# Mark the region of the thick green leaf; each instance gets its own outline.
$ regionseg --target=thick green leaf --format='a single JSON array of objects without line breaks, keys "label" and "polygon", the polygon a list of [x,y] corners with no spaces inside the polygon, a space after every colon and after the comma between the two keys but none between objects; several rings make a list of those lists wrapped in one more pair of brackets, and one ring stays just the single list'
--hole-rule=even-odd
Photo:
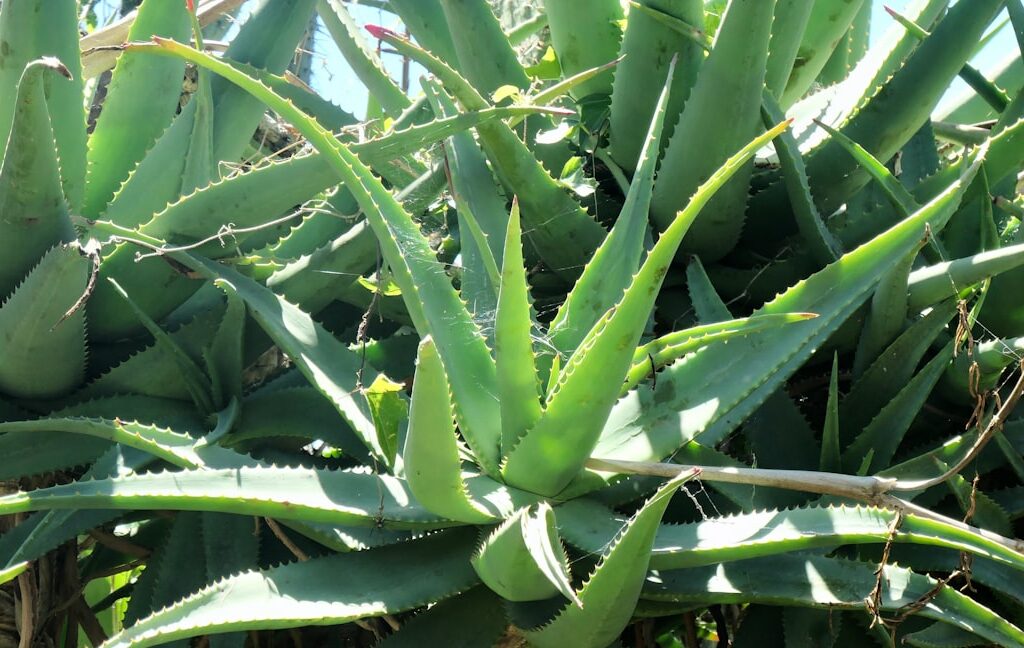
[{"label": "thick green leaf", "polygon": [[[73,0],[36,0],[24,2],[10,3],[0,9],[0,39],[5,45],[0,52],[0,158],[4,152],[19,156],[46,152],[19,151],[10,145],[9,137],[13,131],[16,139],[39,138],[48,150],[55,145],[56,157],[60,160],[63,188],[69,204],[75,209],[80,208],[84,190],[86,162],[86,122],[82,99],[84,93],[81,60],[78,43],[78,6]],[[46,92],[53,134],[52,140],[46,138],[43,130],[18,134],[19,126],[13,126],[18,94],[17,87],[28,63],[45,56],[56,57],[66,69],[68,80],[51,83]]]},{"label": "thick green leaf", "polygon": [[420,344],[417,356],[417,365],[410,411],[409,427],[402,456],[405,474],[410,491],[425,508],[453,520],[474,523],[491,522],[495,519],[469,496],[462,474],[462,469],[453,417],[449,387],[438,353],[432,339],[428,337]]},{"label": "thick green leaf", "polygon": [[511,451],[526,432],[533,427],[542,414],[537,369],[531,336],[533,324],[529,291],[522,252],[522,241],[518,203],[514,201],[507,229],[500,288],[495,324],[494,345],[502,433],[501,446],[503,455]]},{"label": "thick green leaf", "polygon": [[577,604],[581,604],[572,586],[568,559],[557,532],[553,510],[546,502],[535,507],[523,508],[492,531],[483,541],[471,561],[475,570],[485,584],[504,599],[512,601],[536,601],[548,599],[560,593]]},{"label": "thick green leaf", "polygon": [[[184,62],[171,59],[153,61],[138,53],[126,52],[121,54],[108,87],[101,114],[89,139],[88,170],[83,212],[87,217],[96,217],[101,214],[121,184],[171,122],[178,108],[184,74]],[[128,41],[144,41],[156,35],[185,41],[189,32],[188,12],[183,3],[154,0],[144,0],[128,35]]]},{"label": "thick green leaf", "polygon": [[[568,77],[605,64],[615,59],[618,55],[622,33],[618,22],[624,17],[620,0],[545,0],[544,6],[551,35],[551,41],[557,55],[563,76]],[[612,91],[612,71],[605,71],[600,75],[580,85],[573,90],[573,96],[580,98],[593,94],[610,95]]]},{"label": "thick green leaf", "polygon": [[[3,141],[6,151],[0,164],[0,238],[3,242],[4,262],[0,266],[0,295],[6,298],[45,252],[58,243],[72,241],[74,234],[61,184],[58,154],[53,145],[53,132],[45,94],[48,77],[70,74],[67,68],[52,58],[32,62],[20,75],[16,94],[5,96],[1,104],[13,99],[10,138]],[[62,79],[54,79],[52,83],[60,83]]]},{"label": "thick green leaf", "polygon": [[84,374],[86,357],[84,312],[80,301],[86,289],[90,262],[74,244],[52,248],[0,308],[0,390],[10,395],[27,398],[51,398],[65,394],[79,384]]},{"label": "thick green leaf", "polygon": [[601,560],[582,588],[577,592],[579,604],[569,604],[552,620],[544,625],[524,632],[531,644],[539,647],[575,645],[604,646],[613,641],[623,630],[639,597],[644,577],[648,569],[650,549],[659,523],[673,495],[693,474],[685,473],[663,485],[621,529],[606,552],[601,551]]},{"label": "thick green leaf", "polygon": [[644,248],[644,240],[649,231],[648,218],[667,107],[675,76],[675,62],[668,67],[665,84],[655,106],[651,122],[639,152],[638,168],[632,179],[625,202],[612,230],[595,253],[552,321],[549,330],[550,339],[557,349],[567,357],[574,352],[587,333],[602,316],[620,300],[637,270]]},{"label": "thick green leaf", "polygon": [[[730,155],[758,133],[760,126],[760,109],[775,0],[732,0],[719,28],[711,53],[702,65],[692,92],[665,152],[659,172],[662,181],[655,185],[651,216],[660,228],[666,229],[695,192]],[[683,251],[700,253],[705,262],[720,258],[734,246],[742,230],[749,182],[754,166],[750,164],[745,166],[708,205],[704,214],[695,221],[682,246]],[[701,155],[692,155],[693,150],[701,150]]]},{"label": "thick green leaf", "polygon": [[790,106],[808,90],[826,64],[852,23],[865,0],[852,0],[837,6],[829,3],[815,3],[807,22],[795,58],[795,62],[780,98],[784,107]]},{"label": "thick green leaf", "polygon": [[443,645],[452,648],[492,648],[508,627],[501,599],[487,588],[481,586],[440,602],[405,622],[397,633],[388,636],[377,648],[418,648]]},{"label": "thick green leaf", "polygon": [[360,552],[341,554],[282,566],[259,572],[246,572],[218,582],[132,625],[103,644],[104,648],[140,648],[198,635],[232,631],[339,624],[363,618],[401,612],[441,600],[468,589],[478,581],[467,563],[475,540],[475,532],[467,530],[433,535],[416,541]]},{"label": "thick green leaf", "polygon": [[[855,562],[815,556],[789,555],[662,573],[649,578],[644,589],[644,597],[656,600],[727,603],[751,601],[776,605],[796,605],[837,609],[864,610],[865,602],[875,585],[877,564]],[[930,600],[920,611],[920,615],[969,630],[998,645],[1024,645],[1024,632],[994,612],[948,586],[939,586],[934,579],[898,567],[888,566],[883,569],[883,589],[879,603],[882,611],[897,611],[926,597]]]},{"label": "thick green leaf", "polygon": [[[909,514],[903,516],[898,533],[890,534],[897,513],[887,509],[871,507],[814,507],[783,510],[767,510],[721,517],[685,524],[667,524],[660,527],[651,551],[651,569],[666,570],[687,568],[850,544],[885,543],[891,534],[895,542],[945,547],[996,561],[1009,568],[1024,571],[1024,556],[982,535],[945,523]],[[560,530],[565,540],[583,551],[599,551],[613,539],[623,520],[621,516],[592,501],[580,499],[559,506],[556,510]]]}]

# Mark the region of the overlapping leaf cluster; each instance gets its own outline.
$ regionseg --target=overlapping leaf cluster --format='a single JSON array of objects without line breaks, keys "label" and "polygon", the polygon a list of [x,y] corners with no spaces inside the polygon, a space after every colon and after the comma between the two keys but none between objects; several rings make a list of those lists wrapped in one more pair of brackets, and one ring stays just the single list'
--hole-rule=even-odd
[{"label": "overlapping leaf cluster", "polygon": [[[374,640],[383,645],[679,645],[730,638],[737,645],[862,645],[866,639],[931,646],[1024,645],[1024,543],[1018,540],[1024,482],[1024,420],[1013,413],[1024,334],[1020,176],[1024,163],[1020,51],[993,80],[967,63],[991,32],[1009,28],[1024,49],[1024,7],[1019,0],[916,0],[869,49],[872,0],[549,0],[535,4],[478,0],[394,0],[378,3],[411,37],[379,26],[362,31],[342,0],[258,0],[224,53],[208,53],[202,29],[241,3],[145,0],[128,21],[78,40],[78,2],[7,1],[0,4],[0,297],[0,523],[0,603],[19,597],[17,632],[73,645],[148,646],[208,636],[211,646],[244,646],[252,634],[302,628],[308,644]],[[370,96],[369,119],[360,122],[285,73],[316,15]],[[375,40],[425,69],[420,94],[411,97],[387,75]],[[934,108],[958,75],[972,90],[953,108]],[[696,479],[690,499],[672,494]]]}]

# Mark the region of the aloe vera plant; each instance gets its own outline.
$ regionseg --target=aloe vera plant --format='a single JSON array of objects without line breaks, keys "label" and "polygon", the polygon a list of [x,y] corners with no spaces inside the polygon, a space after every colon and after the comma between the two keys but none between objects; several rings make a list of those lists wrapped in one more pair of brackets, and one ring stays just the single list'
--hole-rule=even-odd
[{"label": "aloe vera plant", "polygon": [[[123,23],[78,39],[79,2],[0,3],[0,416],[0,616],[0,644],[75,646],[274,645],[287,635],[304,645],[642,645],[1023,645],[1024,420],[1014,409],[1024,390],[1020,320],[1022,92],[968,64],[989,29],[1024,30],[1021,0],[918,0],[884,26],[870,23],[874,1],[710,0],[393,0],[370,3],[405,31],[359,24],[356,2],[255,0],[222,54],[209,46],[216,20],[242,3],[145,0]],[[370,98],[363,121],[296,81],[287,68],[315,18]],[[958,74],[987,101],[990,123],[967,123],[968,109],[928,117]],[[379,57],[396,53],[427,71],[419,95],[403,92]],[[266,146],[268,128],[290,143],[281,150]]]}]

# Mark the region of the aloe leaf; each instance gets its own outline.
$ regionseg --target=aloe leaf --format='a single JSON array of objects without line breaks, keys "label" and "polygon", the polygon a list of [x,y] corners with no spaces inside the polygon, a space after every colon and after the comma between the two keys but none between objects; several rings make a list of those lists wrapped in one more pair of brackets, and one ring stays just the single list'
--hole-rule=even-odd
[{"label": "aloe leaf", "polygon": [[911,325],[894,341],[879,356],[855,381],[840,405],[840,415],[843,422],[843,442],[850,442],[852,432],[863,430],[876,415],[913,377],[915,369],[935,339],[946,326],[956,312],[953,304],[947,303],[938,306],[928,314]]},{"label": "aloe leaf", "polygon": [[585,645],[605,645],[613,641],[621,632],[630,618],[631,611],[639,597],[644,577],[648,568],[650,550],[659,522],[673,495],[693,474],[685,473],[663,485],[621,529],[595,569],[583,587],[577,593],[580,603],[568,605],[550,622],[538,628],[523,631],[530,643],[541,648],[546,646]]},{"label": "aloe leaf", "polygon": [[[791,132],[785,132],[774,142],[782,169],[783,176],[798,228],[803,239],[810,246],[810,252],[818,263],[825,264],[831,263],[841,256],[842,250],[840,245],[829,231],[814,202],[810,187],[805,164],[795,138]],[[784,119],[784,114],[772,94],[765,92],[762,97],[762,115],[766,128]]]},{"label": "aloe leaf", "polygon": [[0,388],[4,393],[25,398],[50,398],[63,395],[80,383],[84,373],[86,356],[84,312],[79,302],[86,289],[90,263],[74,244],[52,248],[0,308],[0,336],[5,341],[0,348]]},{"label": "aloe leaf", "polygon": [[[938,232],[951,216],[978,169],[983,155],[960,180],[908,219],[795,286],[756,311],[755,315],[783,312],[817,312],[818,318],[778,328],[771,332],[706,349],[662,371],[654,390],[637,390],[620,401],[612,412],[593,456],[655,461],[669,455],[686,441],[699,436],[704,444],[717,442],[747,416],[790,375],[867,299],[883,272],[918,243],[926,225]],[[750,378],[737,381],[737,370]]]},{"label": "aloe leaf", "polygon": [[[189,389],[167,345],[153,344],[132,355],[108,370],[73,395],[77,399],[108,397],[126,393],[187,401],[191,399]],[[222,312],[219,308],[200,313],[190,321],[167,333],[176,346],[184,350],[193,361],[200,361],[203,348],[214,338]]]},{"label": "aloe leaf", "polygon": [[[777,99],[781,97],[796,64],[802,39],[809,23],[815,3],[809,3],[798,0],[778,0],[773,21],[769,56],[766,68],[765,86],[768,91]],[[807,63],[806,59],[800,59],[801,66]]]},{"label": "aloe leaf", "polygon": [[854,0],[837,7],[815,4],[807,21],[795,59],[800,64],[793,67],[780,98],[782,106],[788,108],[807,91],[823,69],[860,10],[863,0]]},{"label": "aloe leaf", "polygon": [[[103,110],[89,139],[88,168],[83,214],[93,218],[102,213],[120,185],[170,123],[178,107],[184,73],[184,62],[169,59],[155,62],[132,52],[121,53],[108,88]],[[128,35],[128,40],[143,41],[154,35],[185,40],[189,32],[188,12],[183,3],[146,0],[142,5]],[[132,128],[124,128],[125,124],[132,124]]]},{"label": "aloe leaf", "polygon": [[502,431],[501,447],[504,454],[514,448],[520,438],[535,424],[542,414],[537,370],[531,335],[532,321],[530,297],[523,257],[518,203],[514,201],[508,224],[500,289],[495,324],[494,347]]},{"label": "aloe leaf", "polygon": [[[894,542],[942,547],[970,553],[980,558],[987,558],[1015,570],[1024,570],[1024,556],[984,536],[952,525],[911,514],[904,515],[897,534],[891,533],[892,524],[899,513],[888,509],[864,506],[811,506],[784,510],[763,510],[683,524],[664,524],[660,526],[651,549],[651,570],[673,570],[785,554],[847,544],[885,544],[891,535]],[[596,552],[611,542],[624,517],[593,501],[581,499],[563,504],[556,509],[560,530],[565,541],[584,551]]]},{"label": "aloe leaf", "polygon": [[[558,276],[573,280],[605,237],[605,232],[561,185],[552,178],[526,145],[512,129],[501,123],[487,123],[478,127],[481,143],[499,178],[512,195],[517,196],[521,205],[524,231],[540,257]],[[481,110],[488,106],[486,100],[463,78],[443,61],[390,31],[374,27],[376,35],[429,70],[466,110]],[[564,246],[566,237],[575,240],[574,246]],[[553,213],[560,215],[557,219],[550,218]]]},{"label": "aloe leaf", "polygon": [[451,522],[415,504],[404,482],[391,477],[362,471],[337,471],[296,468],[245,467],[234,469],[204,469],[106,478],[18,493],[0,497],[0,510],[5,514],[37,510],[86,509],[130,510],[134,509],[207,511],[272,517],[281,519],[364,527],[381,526],[399,529],[427,529],[451,526]]},{"label": "aloe leaf", "polygon": [[[618,56],[622,34],[619,24],[623,17],[622,6],[618,0],[600,0],[594,3],[583,0],[545,0],[544,5],[552,41],[563,75],[567,77],[606,64]],[[574,96],[580,98],[593,94],[610,95],[612,91],[612,71],[605,71],[600,75],[578,86],[573,92]]]},{"label": "aloe leaf", "polygon": [[551,341],[560,352],[569,355],[577,348],[586,334],[608,309],[617,303],[628,286],[639,265],[644,248],[644,240],[649,230],[648,217],[666,113],[675,74],[675,61],[669,64],[664,87],[654,109],[652,120],[639,154],[638,168],[632,179],[626,200],[611,231],[589,262],[552,321],[548,331]]},{"label": "aloe leaf", "polygon": [[669,3],[652,0],[644,0],[631,8],[620,51],[624,58],[615,69],[610,116],[610,152],[615,161],[627,171],[635,169],[647,142],[645,126],[653,122],[657,115],[657,106],[669,78],[669,69],[674,57],[678,57],[674,78],[669,85],[668,100],[664,110],[668,117],[668,128],[659,136],[654,149],[647,154],[657,159],[672,133],[676,120],[689,96],[704,58],[704,50],[697,42],[681,37],[669,26],[659,21],[651,11],[684,21],[698,30],[703,28],[704,12],[701,0],[685,0]]},{"label": "aloe leaf", "polygon": [[699,322],[706,324],[724,321],[732,319],[732,314],[719,295],[707,274],[698,256],[692,256],[686,270],[688,292]]},{"label": "aloe leaf", "polygon": [[[910,273],[908,281],[908,306],[912,309],[921,309],[953,296],[966,288],[1024,265],[1024,243],[1020,243],[966,257],[919,268]],[[982,320],[987,321],[983,314]]]},{"label": "aloe leaf", "polygon": [[[360,552],[341,554],[282,566],[263,571],[246,572],[215,583],[136,623],[110,638],[103,646],[109,648],[150,646],[199,635],[231,631],[338,624],[363,618],[401,612],[452,596],[471,587],[478,581],[467,563],[476,535],[468,530],[434,535],[408,543]],[[378,588],[366,589],[368,578],[379,584]],[[389,593],[382,598],[380,588],[386,586]]]},{"label": "aloe leaf", "polygon": [[290,356],[309,381],[334,405],[371,452],[382,460],[387,460],[378,439],[368,404],[358,382],[361,375],[364,384],[372,383],[376,373],[369,369],[363,368],[359,358],[302,310],[250,279],[229,268],[198,257],[191,257],[196,269],[208,278],[225,282],[231,285],[247,306],[250,314],[282,350]]},{"label": "aloe leaf", "polygon": [[[2,141],[6,151],[0,164],[0,237],[4,242],[5,261],[0,268],[0,295],[6,297],[46,251],[56,244],[73,240],[74,234],[62,188],[57,152],[54,148],[50,114],[45,96],[47,78],[56,75],[66,76],[71,73],[61,63],[53,59],[42,59],[30,63],[20,75],[16,94],[12,94],[10,137]],[[6,96],[2,104],[10,100]]]},{"label": "aloe leaf", "polygon": [[529,87],[530,81],[506,37],[487,0],[440,0],[447,22],[448,28],[453,35],[458,34],[458,38],[453,38],[454,48],[458,56],[458,69],[481,94],[489,96],[503,85],[513,85],[521,89]]},{"label": "aloe leaf", "polygon": [[441,60],[454,62],[458,61],[454,43],[440,0],[391,0],[388,7],[399,16],[415,40],[427,50],[438,56]]},{"label": "aloe leaf", "polygon": [[[652,204],[653,221],[661,228],[668,227],[678,210],[683,208],[696,190],[731,154],[758,132],[761,101],[775,0],[732,0],[724,17],[710,55],[704,62],[681,117],[673,132],[660,167],[660,177],[672,179],[656,183]],[[753,165],[748,165],[710,202],[704,215],[695,222],[683,245],[684,251],[700,253],[705,261],[721,258],[737,241],[743,226],[743,215]],[[699,157],[689,154],[695,148],[703,152]]]},{"label": "aloe leaf", "polygon": [[492,531],[483,541],[471,560],[474,569],[485,584],[504,599],[512,601],[535,601],[547,599],[560,593],[577,605],[581,604],[572,586],[568,560],[557,531],[553,510],[546,502],[535,507],[523,508]]},{"label": "aloe leaf", "polygon": [[[262,69],[274,74],[281,74],[293,60],[296,48],[306,31],[315,7],[315,0],[259,0],[252,8],[248,19],[242,26],[225,53],[225,57],[229,60]],[[214,79],[212,85],[216,118],[214,137],[214,160],[235,162],[241,158],[265,109],[261,102],[222,79]]]},{"label": "aloe leaf", "polygon": [[[864,604],[876,582],[877,564],[856,562],[816,556],[789,555],[662,573],[645,584],[643,597],[665,601],[692,601],[726,603],[737,601],[864,611]],[[883,611],[896,611],[927,596],[931,600],[920,610],[919,615],[967,629],[998,645],[1017,645],[1024,642],[1024,632],[994,612],[948,586],[939,586],[935,579],[893,566],[885,566],[883,570],[883,591],[879,602]]]},{"label": "aloe leaf", "polygon": [[688,354],[715,343],[724,341],[815,317],[815,314],[799,313],[791,314],[765,315],[726,321],[694,327],[664,335],[637,348],[621,391],[624,395],[655,371]]},{"label": "aloe leaf", "polygon": [[982,645],[985,640],[970,632],[944,623],[934,623],[924,629],[907,634],[902,640],[908,645],[926,648],[961,648]]},{"label": "aloe leaf", "polygon": [[824,425],[822,436],[821,455],[819,470],[826,472],[838,472],[841,467],[840,424],[838,389],[839,370],[838,359],[838,352],[833,357]]},{"label": "aloe leaf", "polygon": [[891,461],[908,430],[944,371],[953,357],[953,347],[952,342],[917,373],[862,431],[843,453],[843,465],[847,472],[854,472],[871,450],[872,454],[869,471],[873,473],[890,465]]},{"label": "aloe leaf", "polygon": [[376,52],[370,48],[361,34],[361,30],[340,0],[317,0],[317,12],[335,43],[350,66],[369,93],[382,107],[388,116],[397,117],[412,104],[410,100],[386,73]]},{"label": "aloe leaf", "polygon": [[470,498],[463,477],[453,417],[449,387],[436,347],[428,336],[419,346],[410,412],[409,427],[402,456],[405,475],[410,491],[425,508],[449,519],[470,523],[485,523],[494,521],[493,517]]},{"label": "aloe leaf", "polygon": [[226,295],[228,303],[216,334],[203,354],[204,364],[211,383],[211,394],[216,405],[222,408],[229,400],[242,398],[242,378],[244,367],[244,334],[246,310],[244,303],[232,286],[226,282],[214,282]]},{"label": "aloe leaf", "polygon": [[[871,301],[859,339],[854,361],[854,375],[859,376],[864,370],[902,331],[908,316],[914,313],[908,309],[908,280],[914,263],[918,256],[919,248],[914,248],[882,277]],[[926,244],[926,240],[922,240],[922,246]]]},{"label": "aloe leaf", "polygon": [[[69,204],[76,210],[81,206],[85,183],[86,129],[82,98],[84,94],[81,61],[78,45],[78,13],[76,3],[70,0],[43,3],[39,0],[32,2],[12,3],[0,10],[0,40],[7,45],[0,52],[0,132],[0,154],[24,156],[31,152],[8,146],[12,132],[17,138],[40,137],[47,147],[55,145],[57,157],[60,161],[63,190]],[[42,131],[18,134],[19,127],[13,124],[19,100],[17,88],[26,67],[31,62],[43,56],[58,58],[66,71],[68,80],[51,83],[47,89],[48,106],[52,127],[53,143],[48,142]],[[0,196],[6,192],[0,188]]]},{"label": "aloe leaf", "polygon": [[0,423],[0,433],[32,433],[38,436],[48,433],[69,433],[90,436],[121,444],[147,452],[174,465],[185,468],[197,468],[203,463],[192,449],[197,440],[185,434],[177,433],[171,430],[119,419],[108,420],[95,418],[65,417],[49,417],[34,420]]},{"label": "aloe leaf", "polygon": [[453,641],[452,628],[459,628],[463,648],[492,648],[508,627],[501,599],[486,587],[480,586],[440,602],[403,623],[399,631],[386,637],[377,648],[419,648],[423,646],[446,645]]},{"label": "aloe leaf", "polygon": [[[689,203],[654,246],[619,303],[596,323],[568,361],[548,399],[543,416],[507,457],[503,472],[509,483],[533,492],[554,495],[564,488],[581,469],[595,444],[620,391],[620,385],[610,377],[625,376],[664,277],[681,241],[700,212],[722,186],[751,159],[755,151],[788,126],[787,121],[755,139],[734,155],[698,190]],[[604,376],[605,380],[595,384],[594,376]]]}]

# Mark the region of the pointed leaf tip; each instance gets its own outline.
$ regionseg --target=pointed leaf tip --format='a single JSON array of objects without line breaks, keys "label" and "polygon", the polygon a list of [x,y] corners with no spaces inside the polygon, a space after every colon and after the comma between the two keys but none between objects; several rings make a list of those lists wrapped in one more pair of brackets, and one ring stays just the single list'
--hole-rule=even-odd
[{"label": "pointed leaf tip", "polygon": [[399,37],[399,34],[387,28],[376,25],[368,24],[364,27],[372,36],[380,40],[385,40],[390,37],[395,38]]}]

